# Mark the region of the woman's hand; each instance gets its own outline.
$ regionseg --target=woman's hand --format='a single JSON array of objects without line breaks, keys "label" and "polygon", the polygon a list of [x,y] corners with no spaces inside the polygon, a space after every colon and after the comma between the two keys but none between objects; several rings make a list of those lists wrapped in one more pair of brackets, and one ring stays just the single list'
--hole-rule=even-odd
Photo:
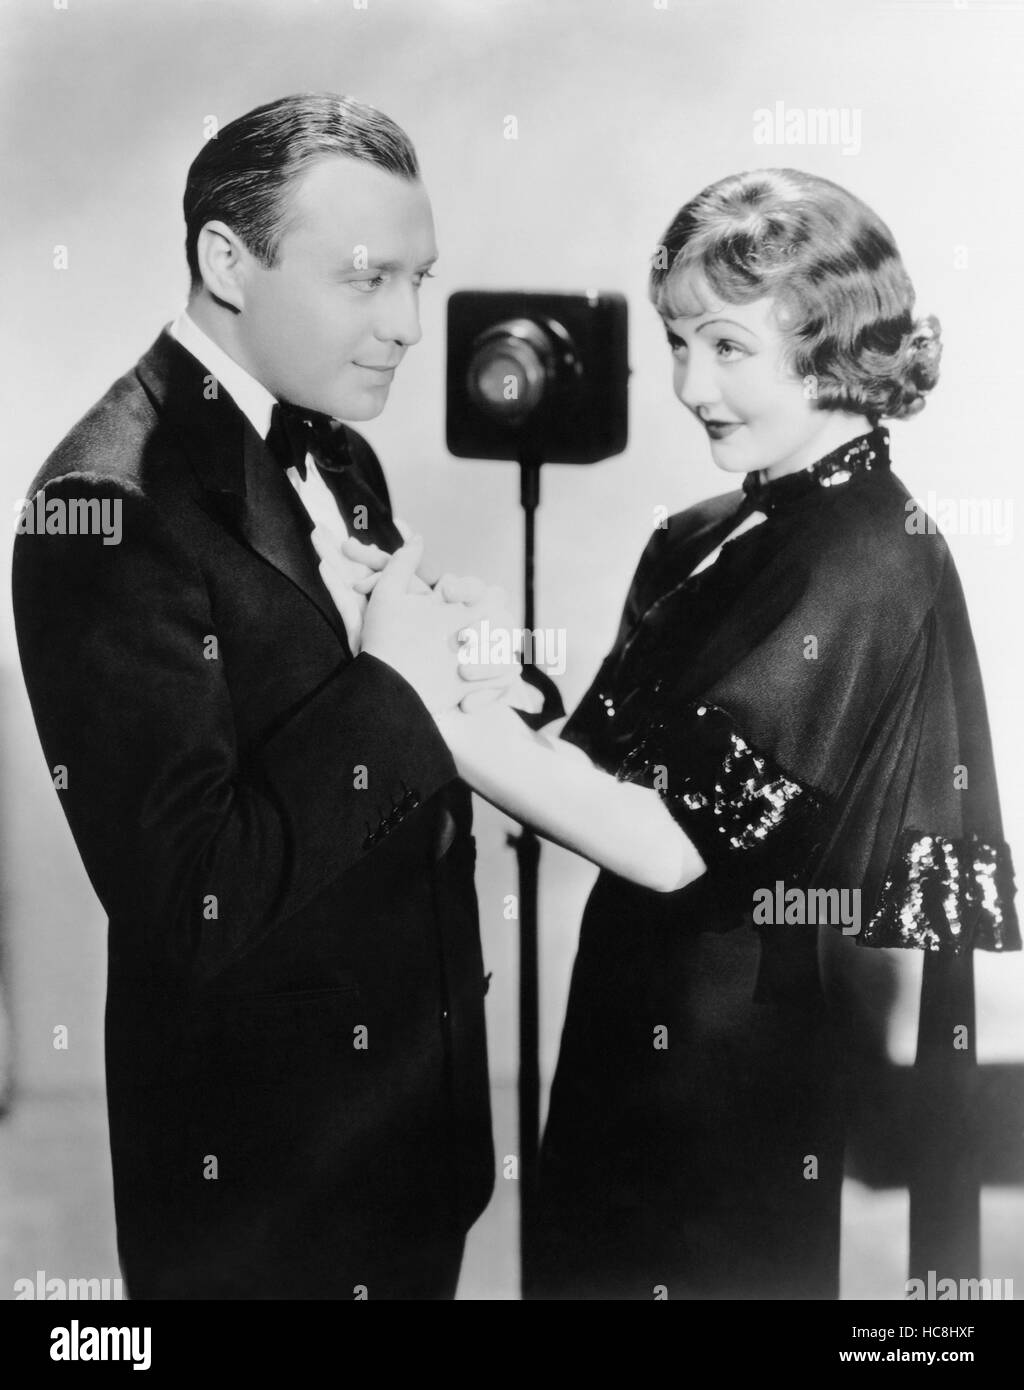
[{"label": "woman's hand", "polygon": [[[464,613],[457,658],[461,677],[474,687],[461,697],[460,706],[464,713],[474,713],[497,702],[528,710],[535,707],[534,690],[523,682],[513,640],[515,633],[505,594],[499,586],[489,586],[477,577],[445,574],[431,588],[422,579],[422,564],[417,560],[418,569],[410,576],[408,593],[430,597],[438,602],[459,607]],[[377,546],[365,544],[350,536],[342,545],[342,552],[348,559],[366,566],[371,572],[352,586],[360,595],[372,595],[392,557]]]},{"label": "woman's hand", "polygon": [[[422,554],[422,539],[416,536],[383,562],[382,567],[372,575],[372,591],[363,625],[362,650],[388,663],[412,685],[435,718],[460,705],[499,699],[519,675],[519,665],[510,658],[510,648],[493,646],[494,635],[510,631],[501,589],[479,587],[479,581],[461,581],[461,587],[440,583],[431,591],[415,574]],[[447,592],[479,594],[474,604],[445,599]],[[347,541],[349,558],[377,549]],[[383,551],[372,557],[377,564]]]},{"label": "woman's hand", "polygon": [[417,592],[411,587],[422,551],[422,539],[416,536],[397,551],[378,575],[363,623],[361,650],[390,666],[409,683],[435,718],[455,708],[466,692],[458,661],[458,637],[465,617],[457,607],[437,602],[430,591]]}]

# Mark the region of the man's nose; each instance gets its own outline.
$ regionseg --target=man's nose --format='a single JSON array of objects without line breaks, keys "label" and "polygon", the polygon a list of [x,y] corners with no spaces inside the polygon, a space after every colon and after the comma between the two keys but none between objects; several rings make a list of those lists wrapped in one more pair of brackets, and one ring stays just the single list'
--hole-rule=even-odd
[{"label": "man's nose", "polygon": [[419,313],[418,293],[412,285],[396,286],[392,294],[379,300],[380,309],[375,327],[376,334],[381,340],[396,342],[407,348],[419,342],[422,336]]}]

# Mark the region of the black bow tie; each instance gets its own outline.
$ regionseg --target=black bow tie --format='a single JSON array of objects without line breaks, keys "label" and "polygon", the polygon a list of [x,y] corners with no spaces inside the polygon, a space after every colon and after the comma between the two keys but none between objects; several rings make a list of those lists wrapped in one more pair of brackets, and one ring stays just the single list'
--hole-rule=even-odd
[{"label": "black bow tie", "polygon": [[333,471],[349,467],[352,462],[343,425],[327,415],[283,402],[277,402],[273,409],[270,428],[265,443],[284,471],[294,466],[303,480],[307,477],[306,462],[307,454],[312,454],[318,465]]}]

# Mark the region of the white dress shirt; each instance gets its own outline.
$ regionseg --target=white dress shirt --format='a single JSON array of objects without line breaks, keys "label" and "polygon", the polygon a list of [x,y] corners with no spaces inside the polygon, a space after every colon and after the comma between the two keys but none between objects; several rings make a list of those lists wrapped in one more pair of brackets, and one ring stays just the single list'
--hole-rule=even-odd
[{"label": "white dress shirt", "polygon": [[[319,571],[343,622],[353,656],[359,652],[362,625],[368,599],[353,590],[353,583],[371,573],[368,567],[343,555],[340,547],[349,534],[341,513],[312,456],[307,454],[305,480],[293,466],[286,473],[314,526],[311,538],[320,558]],[[275,397],[210,338],[183,310],[169,327],[169,334],[209,371],[246,417],[264,441],[269,433]]]}]

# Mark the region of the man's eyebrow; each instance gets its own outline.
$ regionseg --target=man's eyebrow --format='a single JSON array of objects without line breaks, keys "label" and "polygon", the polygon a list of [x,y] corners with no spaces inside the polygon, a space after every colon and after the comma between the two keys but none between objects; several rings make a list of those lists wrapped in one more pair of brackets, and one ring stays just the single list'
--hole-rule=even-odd
[{"label": "man's eyebrow", "polygon": [[[346,271],[350,270],[354,273],[369,271],[400,271],[406,268],[404,262],[396,260],[375,260],[371,259],[365,265],[359,266],[353,264],[346,266]],[[436,264],[439,256],[435,256],[424,261],[415,267],[416,271],[426,270]]]}]

